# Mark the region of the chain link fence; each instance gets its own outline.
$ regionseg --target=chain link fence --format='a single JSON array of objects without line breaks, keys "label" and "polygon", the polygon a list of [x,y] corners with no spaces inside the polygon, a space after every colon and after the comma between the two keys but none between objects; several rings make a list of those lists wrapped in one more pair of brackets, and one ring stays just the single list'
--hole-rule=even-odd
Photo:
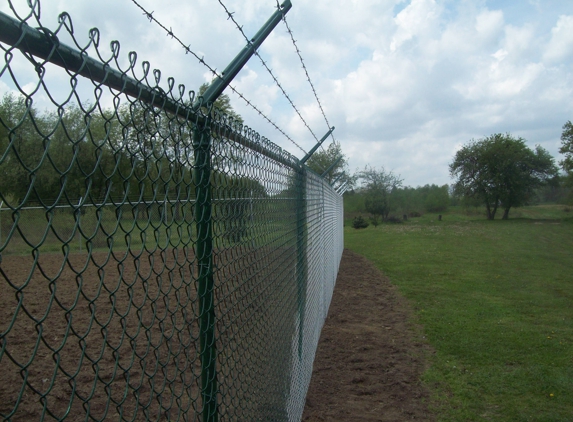
[{"label": "chain link fence", "polygon": [[0,416],[11,421],[49,420],[266,421],[297,421],[301,418],[318,340],[333,291],[343,246],[342,199],[327,182],[268,140],[209,106],[169,78],[166,82],[144,62],[138,71],[136,53],[129,54],[127,67],[121,69],[117,41],[108,52],[99,46],[99,31],[93,29],[85,46],[75,37],[70,16],[62,14],[54,31],[42,26],[37,1],[22,11],[12,7],[13,15],[0,14],[0,82],[11,89],[0,102],[0,374]]}]

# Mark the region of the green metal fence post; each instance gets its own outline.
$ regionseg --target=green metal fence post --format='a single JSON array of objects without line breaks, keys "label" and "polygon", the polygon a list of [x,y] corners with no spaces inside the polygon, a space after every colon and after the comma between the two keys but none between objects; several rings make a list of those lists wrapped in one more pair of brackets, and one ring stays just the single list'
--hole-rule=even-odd
[{"label": "green metal fence post", "polygon": [[201,391],[203,404],[202,411],[202,422],[216,422],[218,418],[215,325],[214,292],[212,223],[211,217],[212,211],[211,182],[211,150],[210,121],[208,117],[203,127],[195,128],[193,136],[193,144],[195,159],[194,178],[196,195],[195,212],[197,234],[196,251],[196,257],[198,265],[198,278],[199,316],[201,371]]},{"label": "green metal fence post", "polygon": [[[200,303],[200,351],[202,371],[201,375],[203,407],[203,422],[216,422],[218,418],[216,361],[214,292],[213,265],[212,213],[211,182],[211,155],[210,119],[208,116],[202,127],[196,128],[194,136],[196,206],[197,244],[196,246],[198,265],[198,292]],[[290,0],[285,0],[252,39],[215,80],[208,87],[202,97],[197,99],[193,105],[193,109],[197,110],[204,106],[211,106],[247,62],[292,6]]]},{"label": "green metal fence post", "polygon": [[1,214],[2,208],[4,201],[0,201],[0,246],[2,242],[2,223]]},{"label": "green metal fence post", "polygon": [[306,208],[306,167],[302,164],[297,174],[297,180],[296,187],[297,191],[296,200],[297,242],[297,253],[296,276],[298,291],[299,325],[298,353],[300,358],[302,358],[303,348],[303,334],[305,318],[307,274],[307,264],[306,247],[307,243]]}]

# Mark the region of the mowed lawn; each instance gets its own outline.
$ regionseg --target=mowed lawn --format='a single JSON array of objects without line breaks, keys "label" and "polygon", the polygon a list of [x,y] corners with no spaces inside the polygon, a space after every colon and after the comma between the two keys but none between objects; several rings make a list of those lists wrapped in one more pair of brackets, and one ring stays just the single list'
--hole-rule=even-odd
[{"label": "mowed lawn", "polygon": [[433,407],[441,421],[573,421],[573,210],[566,212],[564,206],[537,206],[512,210],[509,220],[488,221],[481,215],[468,216],[461,211],[445,213],[441,222],[436,215],[428,214],[401,224],[386,224],[361,230],[345,227],[345,245],[375,263],[410,301],[427,340],[437,353],[428,356],[429,367],[423,380],[433,393]]}]

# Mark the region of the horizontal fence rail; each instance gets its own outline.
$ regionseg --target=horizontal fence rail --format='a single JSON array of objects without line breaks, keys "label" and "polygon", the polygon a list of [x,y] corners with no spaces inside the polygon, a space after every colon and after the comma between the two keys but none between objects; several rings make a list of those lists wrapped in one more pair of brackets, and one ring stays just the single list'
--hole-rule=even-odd
[{"label": "horizontal fence rail", "polygon": [[342,198],[323,178],[309,170],[302,162],[252,130],[206,104],[169,78],[164,86],[159,72],[144,62],[138,71],[136,53],[129,53],[127,69],[120,66],[119,43],[113,42],[109,53],[99,46],[99,31],[92,29],[83,47],[74,35],[70,16],[62,13],[55,31],[41,25],[38,2],[30,2],[29,14],[0,15],[0,87],[9,87],[0,100],[0,374],[0,417],[13,421],[49,420],[266,421],[297,421],[301,418],[319,336],[331,300],[343,246]]}]

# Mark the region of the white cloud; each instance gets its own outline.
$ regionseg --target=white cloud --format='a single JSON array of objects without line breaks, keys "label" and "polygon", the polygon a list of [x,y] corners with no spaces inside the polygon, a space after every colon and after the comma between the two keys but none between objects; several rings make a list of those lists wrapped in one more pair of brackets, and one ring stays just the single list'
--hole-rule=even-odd
[{"label": "white cloud", "polygon": [[440,9],[435,0],[412,0],[412,2],[398,14],[394,20],[396,24],[397,28],[391,43],[390,48],[393,52],[405,42],[416,36],[429,35],[435,30],[436,23],[439,17]]},{"label": "white cloud", "polygon": [[497,10],[493,11],[485,10],[480,13],[476,18],[475,29],[480,39],[491,39],[498,36],[502,30],[504,23],[503,11]]},{"label": "white cloud", "polygon": [[573,15],[569,16],[560,16],[558,21],[551,31],[551,39],[547,47],[544,55],[544,59],[551,62],[558,62],[567,58],[571,60],[573,53]]},{"label": "white cloud", "polygon": [[[449,181],[447,165],[458,147],[470,139],[508,131],[527,139],[532,146],[539,142],[557,157],[561,127],[573,114],[573,16],[569,2],[542,2],[530,0],[515,7],[507,2],[498,2],[493,10],[484,0],[317,0],[306,2],[294,2],[287,19],[331,125],[337,126],[334,134],[349,157],[351,170],[365,165],[384,166],[401,174],[407,184],[445,183]],[[77,38],[86,42],[89,28],[97,26],[102,30],[101,49],[108,52],[111,39],[120,39],[123,64],[130,50],[138,51],[138,72],[144,59],[162,70],[163,79],[172,76],[189,88],[196,88],[211,75],[190,55],[185,55],[181,46],[145,17],[133,3],[104,0],[94,3],[65,0],[54,2],[43,1],[42,15],[53,29],[57,23],[57,13],[66,9],[72,16]],[[211,65],[221,71],[246,43],[217,1],[203,0],[193,2],[137,0]],[[285,27],[281,22],[259,51],[317,136],[322,136],[327,128]],[[254,57],[233,83],[241,92],[307,150],[315,141],[259,61]],[[248,36],[252,36],[275,10],[275,0],[224,0]],[[302,153],[255,112],[230,93],[233,103],[248,125],[300,157]],[[13,65],[25,85],[35,79],[28,63],[17,61]],[[5,73],[0,80],[0,93],[14,88]],[[69,93],[69,82],[63,78],[63,93]]]}]

